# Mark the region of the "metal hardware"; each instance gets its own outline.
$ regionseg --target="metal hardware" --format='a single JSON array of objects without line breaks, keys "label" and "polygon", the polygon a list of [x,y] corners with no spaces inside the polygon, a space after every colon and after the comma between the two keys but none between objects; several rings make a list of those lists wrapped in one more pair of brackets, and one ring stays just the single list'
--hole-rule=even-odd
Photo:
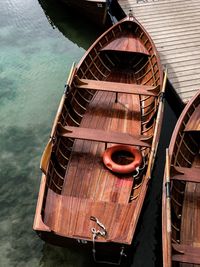
[{"label": "metal hardware", "polygon": [[136,167],[136,174],[133,175],[133,178],[136,178],[139,174],[140,168],[138,167]]},{"label": "metal hardware", "polygon": [[102,232],[101,230],[97,230],[94,228],[91,229],[92,233],[95,234],[96,232],[96,235],[101,234],[102,236],[106,236],[107,232],[105,227],[96,217],[92,216],[91,215],[90,220],[91,220],[96,222],[98,226],[100,226],[101,229],[102,227]]},{"label": "metal hardware", "polygon": [[133,178],[135,178],[139,175],[140,171],[144,169],[145,167],[145,161],[143,157],[143,165],[141,168],[140,166],[136,167],[136,174],[133,174]]},{"label": "metal hardware", "polygon": [[171,197],[170,188],[170,181],[169,181],[165,183],[166,189],[166,198],[170,198]]}]

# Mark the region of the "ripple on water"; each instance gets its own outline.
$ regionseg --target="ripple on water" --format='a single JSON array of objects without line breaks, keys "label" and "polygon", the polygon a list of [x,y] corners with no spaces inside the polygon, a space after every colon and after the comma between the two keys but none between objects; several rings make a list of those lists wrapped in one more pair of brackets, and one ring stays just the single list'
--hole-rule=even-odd
[{"label": "ripple on water", "polygon": [[1,174],[0,185],[0,266],[4,267],[11,266],[28,266],[32,267],[43,266],[48,266],[49,258],[51,251],[45,250],[45,255],[49,255],[43,259],[43,243],[32,230],[33,219],[34,215],[41,174],[39,168],[40,157],[48,138],[52,122],[61,96],[64,90],[64,84],[71,65],[73,61],[78,61],[84,52],[84,49],[80,48],[57,30],[52,28],[48,22],[41,7],[36,0],[7,0],[1,1],[0,16],[0,119],[1,123],[0,134],[0,170]]},{"label": "ripple on water", "polygon": [[[91,260],[91,254],[87,256],[65,249],[45,244],[40,240],[32,230],[32,226],[40,180],[39,164],[41,155],[48,138],[52,122],[64,89],[64,84],[73,61],[78,62],[84,51],[82,47],[86,48],[95,35],[87,24],[87,28],[82,22],[70,20],[65,14],[65,10],[54,6],[47,6],[48,1],[42,0],[41,3],[46,2],[47,9],[43,11],[37,0],[1,0],[0,17],[0,119],[1,124],[0,133],[0,170],[1,174],[0,185],[0,267],[25,267],[55,267],[71,266],[75,267],[96,266]],[[134,243],[134,250],[139,252],[134,258],[135,266],[142,267],[142,260],[146,259],[152,267],[155,261],[154,250],[157,244],[155,236],[157,228],[156,224],[158,209],[157,198],[161,197],[157,187],[151,189],[145,205],[145,211],[139,222],[138,233]],[[55,25],[55,29],[50,25],[44,11],[49,14]]]}]

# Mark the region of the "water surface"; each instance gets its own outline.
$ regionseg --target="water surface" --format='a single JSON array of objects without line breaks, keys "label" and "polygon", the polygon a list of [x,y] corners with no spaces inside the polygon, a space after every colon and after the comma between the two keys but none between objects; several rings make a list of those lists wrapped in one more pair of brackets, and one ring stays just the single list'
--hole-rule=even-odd
[{"label": "water surface", "polygon": [[[64,84],[73,62],[78,62],[82,55],[99,33],[91,24],[78,19],[61,7],[54,4],[49,4],[44,0],[0,0],[1,5],[0,14],[0,152],[0,267],[21,267],[25,266],[34,267],[58,267],[65,266],[72,267],[95,266],[88,256],[78,252],[45,244],[33,231],[32,227],[41,174],[39,164],[41,155],[49,136],[53,120],[64,88]],[[158,259],[160,230],[159,218],[161,193],[162,170],[164,161],[158,167],[161,172],[153,177],[134,241],[132,253],[132,266],[157,266]]]},{"label": "water surface", "polygon": [[[74,28],[69,15],[62,12],[62,8],[55,10],[56,18],[55,22],[63,29],[62,33],[56,26],[52,27],[41,6],[37,0],[1,0],[0,17],[0,130],[0,207],[0,266],[70,266],[78,266],[77,258],[74,254],[44,244],[32,230],[33,221],[41,173],[39,169],[39,164],[41,155],[49,136],[51,127],[64,87],[65,82],[73,61],[77,62],[98,33],[91,30],[87,36],[77,32],[82,29]],[[55,11],[50,5],[50,10]]]}]

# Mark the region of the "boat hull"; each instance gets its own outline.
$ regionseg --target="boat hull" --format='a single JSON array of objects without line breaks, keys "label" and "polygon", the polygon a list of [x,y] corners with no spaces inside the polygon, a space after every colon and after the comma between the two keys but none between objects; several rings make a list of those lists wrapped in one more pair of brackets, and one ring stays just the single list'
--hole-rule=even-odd
[{"label": "boat hull", "polygon": [[[110,263],[118,264],[124,262],[126,259],[126,257],[130,256],[131,246],[114,243],[111,242],[103,243],[96,242],[94,247],[92,240],[91,242],[91,239],[90,241],[79,239],[66,238],[52,232],[50,233],[45,232],[41,231],[36,232],[40,238],[44,241],[48,243],[53,245],[72,249],[75,251],[81,251],[82,253],[86,253],[90,256],[94,257],[95,261],[99,262],[102,261]],[[97,252],[93,255],[92,256],[94,248]]]},{"label": "boat hull", "polygon": [[199,155],[200,143],[200,90],[190,101],[183,110],[178,120],[173,133],[169,147],[169,151],[166,162],[166,168],[163,183],[162,214],[162,229],[163,251],[163,267],[180,266],[199,266],[200,262],[200,251],[199,247],[200,241],[199,229],[200,207],[199,203],[200,177],[200,153]]},{"label": "boat hull", "polygon": [[[42,178],[33,228],[45,240],[69,247],[70,243],[88,247],[99,246],[98,252],[111,250],[119,256],[112,261],[120,260],[131,246],[150,180],[158,145],[163,114],[164,94],[166,79],[166,74],[164,79],[159,57],[156,49],[150,37],[145,30],[133,16],[129,16],[113,26],[100,36],[88,50],[80,61],[78,65],[72,67],[52,128],[51,136],[43,154],[41,161]],[[102,158],[105,150],[109,147],[115,146],[117,144],[124,146],[134,146],[142,156],[142,160],[132,173],[116,173],[105,166]],[[125,153],[122,148],[122,154],[115,155],[115,159],[122,169],[128,162],[136,160]]]}]

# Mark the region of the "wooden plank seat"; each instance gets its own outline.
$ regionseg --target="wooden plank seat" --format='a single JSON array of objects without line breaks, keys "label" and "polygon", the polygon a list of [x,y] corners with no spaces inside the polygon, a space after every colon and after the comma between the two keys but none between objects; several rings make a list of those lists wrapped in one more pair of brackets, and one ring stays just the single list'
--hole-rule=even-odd
[{"label": "wooden plank seat", "polygon": [[150,56],[150,54],[146,47],[143,44],[140,39],[140,38],[135,35],[130,34],[129,36],[120,36],[116,39],[113,40],[100,49],[100,51],[113,51],[117,52],[117,51],[121,52],[130,53],[138,53],[143,54],[147,56]]},{"label": "wooden plank seat", "polygon": [[200,264],[200,247],[195,247],[188,245],[176,244],[172,244],[172,249],[174,250],[172,258],[173,261],[176,261],[184,263],[196,264]]},{"label": "wooden plank seat", "polygon": [[[132,206],[122,203],[118,203],[107,201],[95,201],[92,199],[57,194],[50,189],[48,189],[46,204],[46,209],[50,212],[45,214],[44,222],[50,230],[58,234],[78,238],[76,239],[81,239],[92,240],[92,234],[91,230],[93,227],[98,229],[97,223],[89,219],[91,215],[99,219],[105,226],[108,233],[108,238],[106,237],[107,241],[119,242],[122,240],[126,243],[131,243],[132,238],[131,237],[132,228],[128,226],[133,214],[135,207],[135,202]],[[112,226],[113,221],[118,222],[116,224],[116,228]],[[104,240],[104,237],[98,236],[98,239]],[[123,227],[120,226],[123,224]]]},{"label": "wooden plank seat", "polygon": [[185,132],[190,131],[200,131],[200,105],[198,105],[190,118],[186,125]]},{"label": "wooden plank seat", "polygon": [[75,86],[80,89],[92,90],[96,90],[103,91],[119,93],[132,94],[140,95],[151,96],[157,97],[160,90],[159,91],[159,86],[153,86],[143,85],[133,84],[123,83],[113,82],[103,81],[84,79],[79,79],[77,75],[75,78]]},{"label": "wooden plank seat", "polygon": [[172,166],[171,167],[171,179],[175,180],[179,180],[189,182],[199,183],[200,181],[200,168],[193,167],[189,168],[184,167]]},{"label": "wooden plank seat", "polygon": [[58,134],[61,136],[65,137],[78,139],[95,141],[107,143],[112,143],[128,145],[134,145],[138,146],[151,147],[151,145],[152,137],[145,136],[139,135],[135,136],[128,133],[122,133],[111,131],[110,132],[98,129],[84,128],[81,127],[63,126],[59,123],[58,126]]}]

